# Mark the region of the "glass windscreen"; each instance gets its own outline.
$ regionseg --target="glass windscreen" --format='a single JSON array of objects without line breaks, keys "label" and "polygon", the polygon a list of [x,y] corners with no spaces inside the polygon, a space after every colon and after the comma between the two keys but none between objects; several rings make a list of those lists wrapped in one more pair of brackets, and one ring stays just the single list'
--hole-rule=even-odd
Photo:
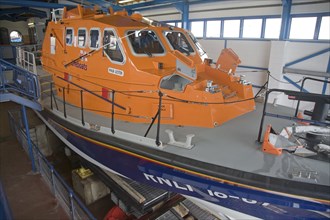
[{"label": "glass windscreen", "polygon": [[165,31],[164,34],[171,46],[174,50],[177,50],[188,55],[191,53],[195,52],[184,34],[180,32],[174,31]]},{"label": "glass windscreen", "polygon": [[137,54],[147,54],[148,56],[152,56],[152,54],[160,54],[164,53],[164,49],[157,36],[154,31],[149,30],[139,31],[141,30],[138,30],[134,31],[128,31],[127,34],[128,41],[129,41],[132,47],[133,51]]},{"label": "glass windscreen", "polygon": [[194,43],[199,53],[199,54],[203,59],[207,57],[207,55],[205,51],[204,50],[201,45],[194,36],[193,34],[189,33],[189,35],[191,39]]}]

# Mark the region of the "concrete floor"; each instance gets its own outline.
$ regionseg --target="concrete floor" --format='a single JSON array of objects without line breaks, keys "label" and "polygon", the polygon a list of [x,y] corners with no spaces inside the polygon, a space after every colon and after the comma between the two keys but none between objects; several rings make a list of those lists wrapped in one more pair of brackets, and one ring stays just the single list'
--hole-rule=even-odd
[{"label": "concrete floor", "polygon": [[34,174],[31,170],[31,163],[28,156],[11,133],[10,132],[7,111],[14,108],[19,108],[21,107],[13,103],[0,103],[0,179],[3,185],[12,213],[13,219],[31,220],[38,219],[42,220],[51,219],[59,219],[64,220],[69,218],[52,194],[50,190],[39,174]]}]

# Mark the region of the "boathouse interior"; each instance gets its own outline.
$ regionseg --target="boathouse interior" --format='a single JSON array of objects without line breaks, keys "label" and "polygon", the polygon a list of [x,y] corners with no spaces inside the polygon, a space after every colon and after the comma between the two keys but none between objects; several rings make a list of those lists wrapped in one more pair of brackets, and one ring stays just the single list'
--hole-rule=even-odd
[{"label": "boathouse interior", "polygon": [[[174,27],[182,28],[192,33],[207,56],[203,62],[216,63],[221,52],[228,47],[235,52],[241,61],[237,67],[236,74],[242,80],[252,86],[256,104],[267,102],[274,106],[283,106],[294,110],[299,102],[300,109],[307,109],[306,115],[312,116],[315,102],[305,101],[311,97],[288,98],[287,94],[276,91],[265,100],[267,89],[289,90],[319,94],[316,99],[321,100],[322,108],[317,114],[322,114],[329,128],[330,60],[330,0],[140,0],[0,0],[0,125],[0,219],[187,219],[232,219],[226,214],[220,215],[195,204],[187,198],[164,190],[138,184],[119,175],[107,174],[94,165],[84,161],[58,138],[34,112],[42,110],[41,99],[53,93],[50,76],[38,77],[38,70],[42,64],[42,47],[48,23],[52,21],[52,16],[57,16],[56,11],[64,8],[68,11],[80,5],[84,8],[94,10],[101,15],[106,15],[116,12],[122,12],[128,16],[143,17],[146,22],[169,26],[171,31]],[[6,76],[8,70],[14,70],[18,66],[25,71],[35,75],[40,84],[40,97],[21,98],[20,88],[15,88],[15,99],[8,95]],[[160,89],[183,91],[193,80],[174,74],[163,78],[160,84]],[[179,185],[175,181],[163,178],[162,181],[189,192],[191,185]],[[41,153],[36,153],[30,148],[31,142],[36,142],[37,147],[45,145]],[[118,63],[124,60],[123,55],[112,50],[111,54]],[[78,44],[83,47],[85,34],[78,35]],[[145,176],[155,182],[163,184],[157,176]],[[146,53],[140,48],[134,48],[136,54]],[[39,156],[33,163],[30,156],[34,154]],[[151,52],[156,53],[160,50],[160,44]],[[304,78],[312,78],[317,80],[308,81],[304,84]],[[157,63],[157,69],[163,69],[162,63]],[[92,47],[97,48],[98,40],[94,40],[90,40],[96,44]],[[107,42],[111,44],[113,34]],[[100,130],[96,124],[93,130]],[[326,217],[330,218],[329,209]],[[296,97],[300,94],[292,93]]]}]

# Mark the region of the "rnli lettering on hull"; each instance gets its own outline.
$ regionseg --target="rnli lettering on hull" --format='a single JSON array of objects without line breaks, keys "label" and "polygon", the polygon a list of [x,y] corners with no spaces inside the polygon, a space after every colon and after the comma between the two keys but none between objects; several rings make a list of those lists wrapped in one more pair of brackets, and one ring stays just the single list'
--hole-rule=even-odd
[{"label": "rnli lettering on hull", "polygon": [[[180,190],[194,192],[194,188],[191,185],[179,183],[175,181],[167,179],[153,175],[145,173],[143,173],[145,178],[149,181],[153,181],[155,183],[159,184],[164,185],[164,184],[170,187],[172,187]],[[259,203],[255,200],[253,200],[245,198],[237,197],[239,196],[228,195],[224,193],[210,190],[209,189],[206,191],[209,196],[222,199],[235,199],[240,200],[246,203],[251,204],[256,204]],[[264,205],[269,205],[268,203],[264,203],[261,205],[266,206]]]}]

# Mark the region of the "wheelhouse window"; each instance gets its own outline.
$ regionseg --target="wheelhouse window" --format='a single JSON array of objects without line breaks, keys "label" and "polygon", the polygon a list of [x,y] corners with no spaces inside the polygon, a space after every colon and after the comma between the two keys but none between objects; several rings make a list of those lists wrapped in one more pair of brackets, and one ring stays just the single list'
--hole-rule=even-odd
[{"label": "wheelhouse window", "polygon": [[90,30],[89,41],[89,45],[91,49],[95,49],[99,48],[100,44],[100,33],[99,29],[92,29]]},{"label": "wheelhouse window", "polygon": [[134,31],[128,31],[127,34],[127,38],[135,54],[145,54],[149,56],[151,56],[154,54],[162,54],[164,53],[164,49],[162,45],[154,31],[149,30],[141,31],[138,30]]},{"label": "wheelhouse window", "polygon": [[78,30],[78,47],[84,48],[86,45],[86,41],[87,35],[86,31],[87,33],[86,29],[81,29],[83,28],[79,29]]},{"label": "wheelhouse window", "polygon": [[124,60],[123,54],[121,49],[120,46],[119,41],[114,32],[112,31],[114,30],[104,30],[103,41],[103,53],[112,61],[118,62],[122,63]]},{"label": "wheelhouse window", "polygon": [[170,45],[174,50],[177,50],[188,55],[191,53],[195,52],[184,34],[180,32],[174,31],[165,31],[164,34]]},{"label": "wheelhouse window", "polygon": [[202,47],[201,45],[197,40],[192,33],[189,33],[189,35],[191,39],[195,45],[197,49],[199,54],[202,58],[203,59],[208,57],[205,51]]},{"label": "wheelhouse window", "polygon": [[73,42],[73,29],[71,28],[67,28],[66,31],[66,45],[67,45],[71,46]]}]

